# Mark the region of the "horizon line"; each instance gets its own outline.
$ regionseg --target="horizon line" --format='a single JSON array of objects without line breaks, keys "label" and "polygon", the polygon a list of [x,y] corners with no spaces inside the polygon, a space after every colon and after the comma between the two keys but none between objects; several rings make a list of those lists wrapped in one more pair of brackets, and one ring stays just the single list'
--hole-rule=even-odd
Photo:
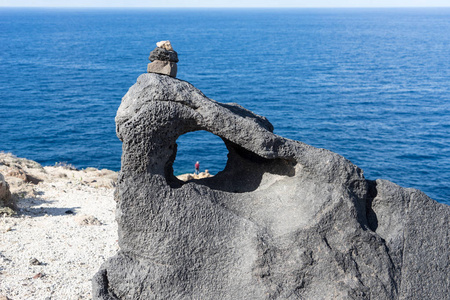
[{"label": "horizon line", "polygon": [[4,6],[0,5],[0,8],[107,8],[134,8],[138,9],[147,8],[161,8],[166,9],[189,8],[193,9],[198,8],[230,8],[234,9],[247,8],[266,8],[270,9],[279,8],[290,8],[288,9],[297,8],[301,9],[308,8],[450,8],[450,4],[447,6],[419,6],[421,5],[413,6]]}]

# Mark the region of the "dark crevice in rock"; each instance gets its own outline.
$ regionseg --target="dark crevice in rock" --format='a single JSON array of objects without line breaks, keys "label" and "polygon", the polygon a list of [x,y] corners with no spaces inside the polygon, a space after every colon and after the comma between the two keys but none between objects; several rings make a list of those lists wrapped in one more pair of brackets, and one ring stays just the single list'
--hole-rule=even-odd
[{"label": "dark crevice in rock", "polygon": [[166,163],[164,168],[164,172],[166,180],[169,186],[173,188],[179,188],[183,185],[182,181],[175,177],[173,170],[173,164],[176,158],[177,150],[178,145],[175,142],[172,146],[171,144],[172,149],[172,153],[169,159]]},{"label": "dark crevice in rock", "polygon": [[328,242],[327,238],[324,236],[322,239],[327,247],[331,250],[332,249]]},{"label": "dark crevice in rock", "polygon": [[108,300],[118,300],[119,298],[112,292],[110,287],[106,269],[102,269],[94,276],[93,280],[94,290],[93,289],[94,297],[95,299]]},{"label": "dark crevice in rock", "polygon": [[[401,268],[398,267],[395,263],[391,255],[389,247],[386,244],[384,240],[383,241],[385,244],[385,249],[388,256],[391,267],[389,271],[389,276],[393,285],[393,291],[397,296],[399,292],[399,288],[401,281]],[[387,286],[385,290],[388,290]]]},{"label": "dark crevice in rock", "polygon": [[366,215],[368,226],[372,231],[376,232],[376,231],[378,227],[378,221],[377,216],[373,209],[372,210],[372,205],[373,201],[377,195],[377,185],[376,181],[368,180],[367,179],[368,187],[368,194],[366,202]]}]

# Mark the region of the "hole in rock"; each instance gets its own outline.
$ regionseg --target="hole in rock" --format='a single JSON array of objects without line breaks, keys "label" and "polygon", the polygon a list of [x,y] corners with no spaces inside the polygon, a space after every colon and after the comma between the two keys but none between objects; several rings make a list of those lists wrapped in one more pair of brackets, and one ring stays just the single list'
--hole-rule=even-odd
[{"label": "hole in rock", "polygon": [[204,173],[207,169],[212,176],[223,170],[226,167],[228,150],[221,138],[207,131],[196,131],[184,134],[177,139],[177,153],[176,158],[173,164],[173,174],[177,176],[185,174],[194,174],[196,161],[198,161],[200,165],[199,171]]},{"label": "hole in rock", "polygon": [[[278,158],[270,159],[264,158],[232,142],[205,131],[195,131],[180,136],[177,140],[177,150],[172,162],[168,161],[169,168],[166,177],[168,184],[173,188],[179,188],[188,183],[194,183],[206,186],[212,189],[235,193],[242,193],[256,190],[261,184],[266,185],[279,180],[279,176],[285,176],[290,177],[295,175],[295,160]],[[200,161],[200,172],[205,172],[199,176],[193,176],[195,169],[195,162]],[[204,170],[209,170],[209,173],[215,176],[208,176]]]}]

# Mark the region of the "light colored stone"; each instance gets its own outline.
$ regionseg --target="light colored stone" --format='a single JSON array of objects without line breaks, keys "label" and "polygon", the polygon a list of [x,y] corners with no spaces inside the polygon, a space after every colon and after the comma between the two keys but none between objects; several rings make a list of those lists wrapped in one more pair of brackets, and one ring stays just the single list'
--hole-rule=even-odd
[{"label": "light colored stone", "polygon": [[156,60],[153,62],[148,64],[147,71],[149,73],[154,73],[171,76],[172,77],[176,77],[177,73],[177,64],[173,62],[167,61],[162,61]]},{"label": "light colored stone", "polygon": [[75,217],[76,222],[80,225],[102,225],[101,221],[100,221],[95,217],[91,215],[87,216],[86,215],[82,215],[82,216]]},{"label": "light colored stone", "polygon": [[34,176],[27,174],[28,173],[24,171],[23,168],[17,165],[10,167],[6,176],[19,178],[20,179],[25,182],[35,184],[37,184],[42,181],[42,180]]},{"label": "light colored stone", "polygon": [[21,167],[17,166],[14,166],[9,169],[7,174],[5,175],[15,177],[20,179],[24,181],[28,180],[27,179],[27,175],[26,173]]},{"label": "light colored stone", "polygon": [[[12,216],[16,214],[16,212],[12,209],[8,207],[1,207],[0,205],[0,216]],[[8,231],[8,227],[5,231],[6,232],[10,231],[12,229],[11,227]]]},{"label": "light colored stone", "polygon": [[9,186],[4,177],[0,172],[0,199],[2,199],[2,200],[10,197]]},{"label": "light colored stone", "polygon": [[173,51],[173,48],[169,40],[165,41],[161,41],[156,43],[157,47],[165,49],[169,51]]},{"label": "light colored stone", "polygon": [[190,180],[194,179],[193,174],[181,174],[183,175],[179,175],[176,177],[180,180],[185,182]]},{"label": "light colored stone", "polygon": [[178,179],[184,181],[184,182],[195,179],[201,179],[213,177],[214,176],[210,174],[208,170],[205,170],[205,172],[202,172],[198,174],[184,174],[176,176]]}]

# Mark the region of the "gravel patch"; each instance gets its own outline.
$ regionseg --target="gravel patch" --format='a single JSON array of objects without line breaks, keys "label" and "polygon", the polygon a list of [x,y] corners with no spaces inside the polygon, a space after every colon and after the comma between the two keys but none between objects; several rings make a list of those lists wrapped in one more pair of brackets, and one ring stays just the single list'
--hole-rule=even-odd
[{"label": "gravel patch", "polygon": [[[115,218],[114,187],[99,187],[92,184],[87,184],[83,177],[86,172],[73,170],[67,170],[61,167],[46,168],[42,172],[46,174],[37,178],[46,178],[37,184],[29,183],[20,183],[26,192],[17,202],[18,212],[15,216],[0,216],[0,299],[91,299],[91,279],[106,259],[114,255],[118,250],[117,224]],[[90,177],[89,183],[96,183],[102,180],[96,180]],[[72,177],[68,172],[77,173]],[[21,192],[16,185],[16,192]]]}]

